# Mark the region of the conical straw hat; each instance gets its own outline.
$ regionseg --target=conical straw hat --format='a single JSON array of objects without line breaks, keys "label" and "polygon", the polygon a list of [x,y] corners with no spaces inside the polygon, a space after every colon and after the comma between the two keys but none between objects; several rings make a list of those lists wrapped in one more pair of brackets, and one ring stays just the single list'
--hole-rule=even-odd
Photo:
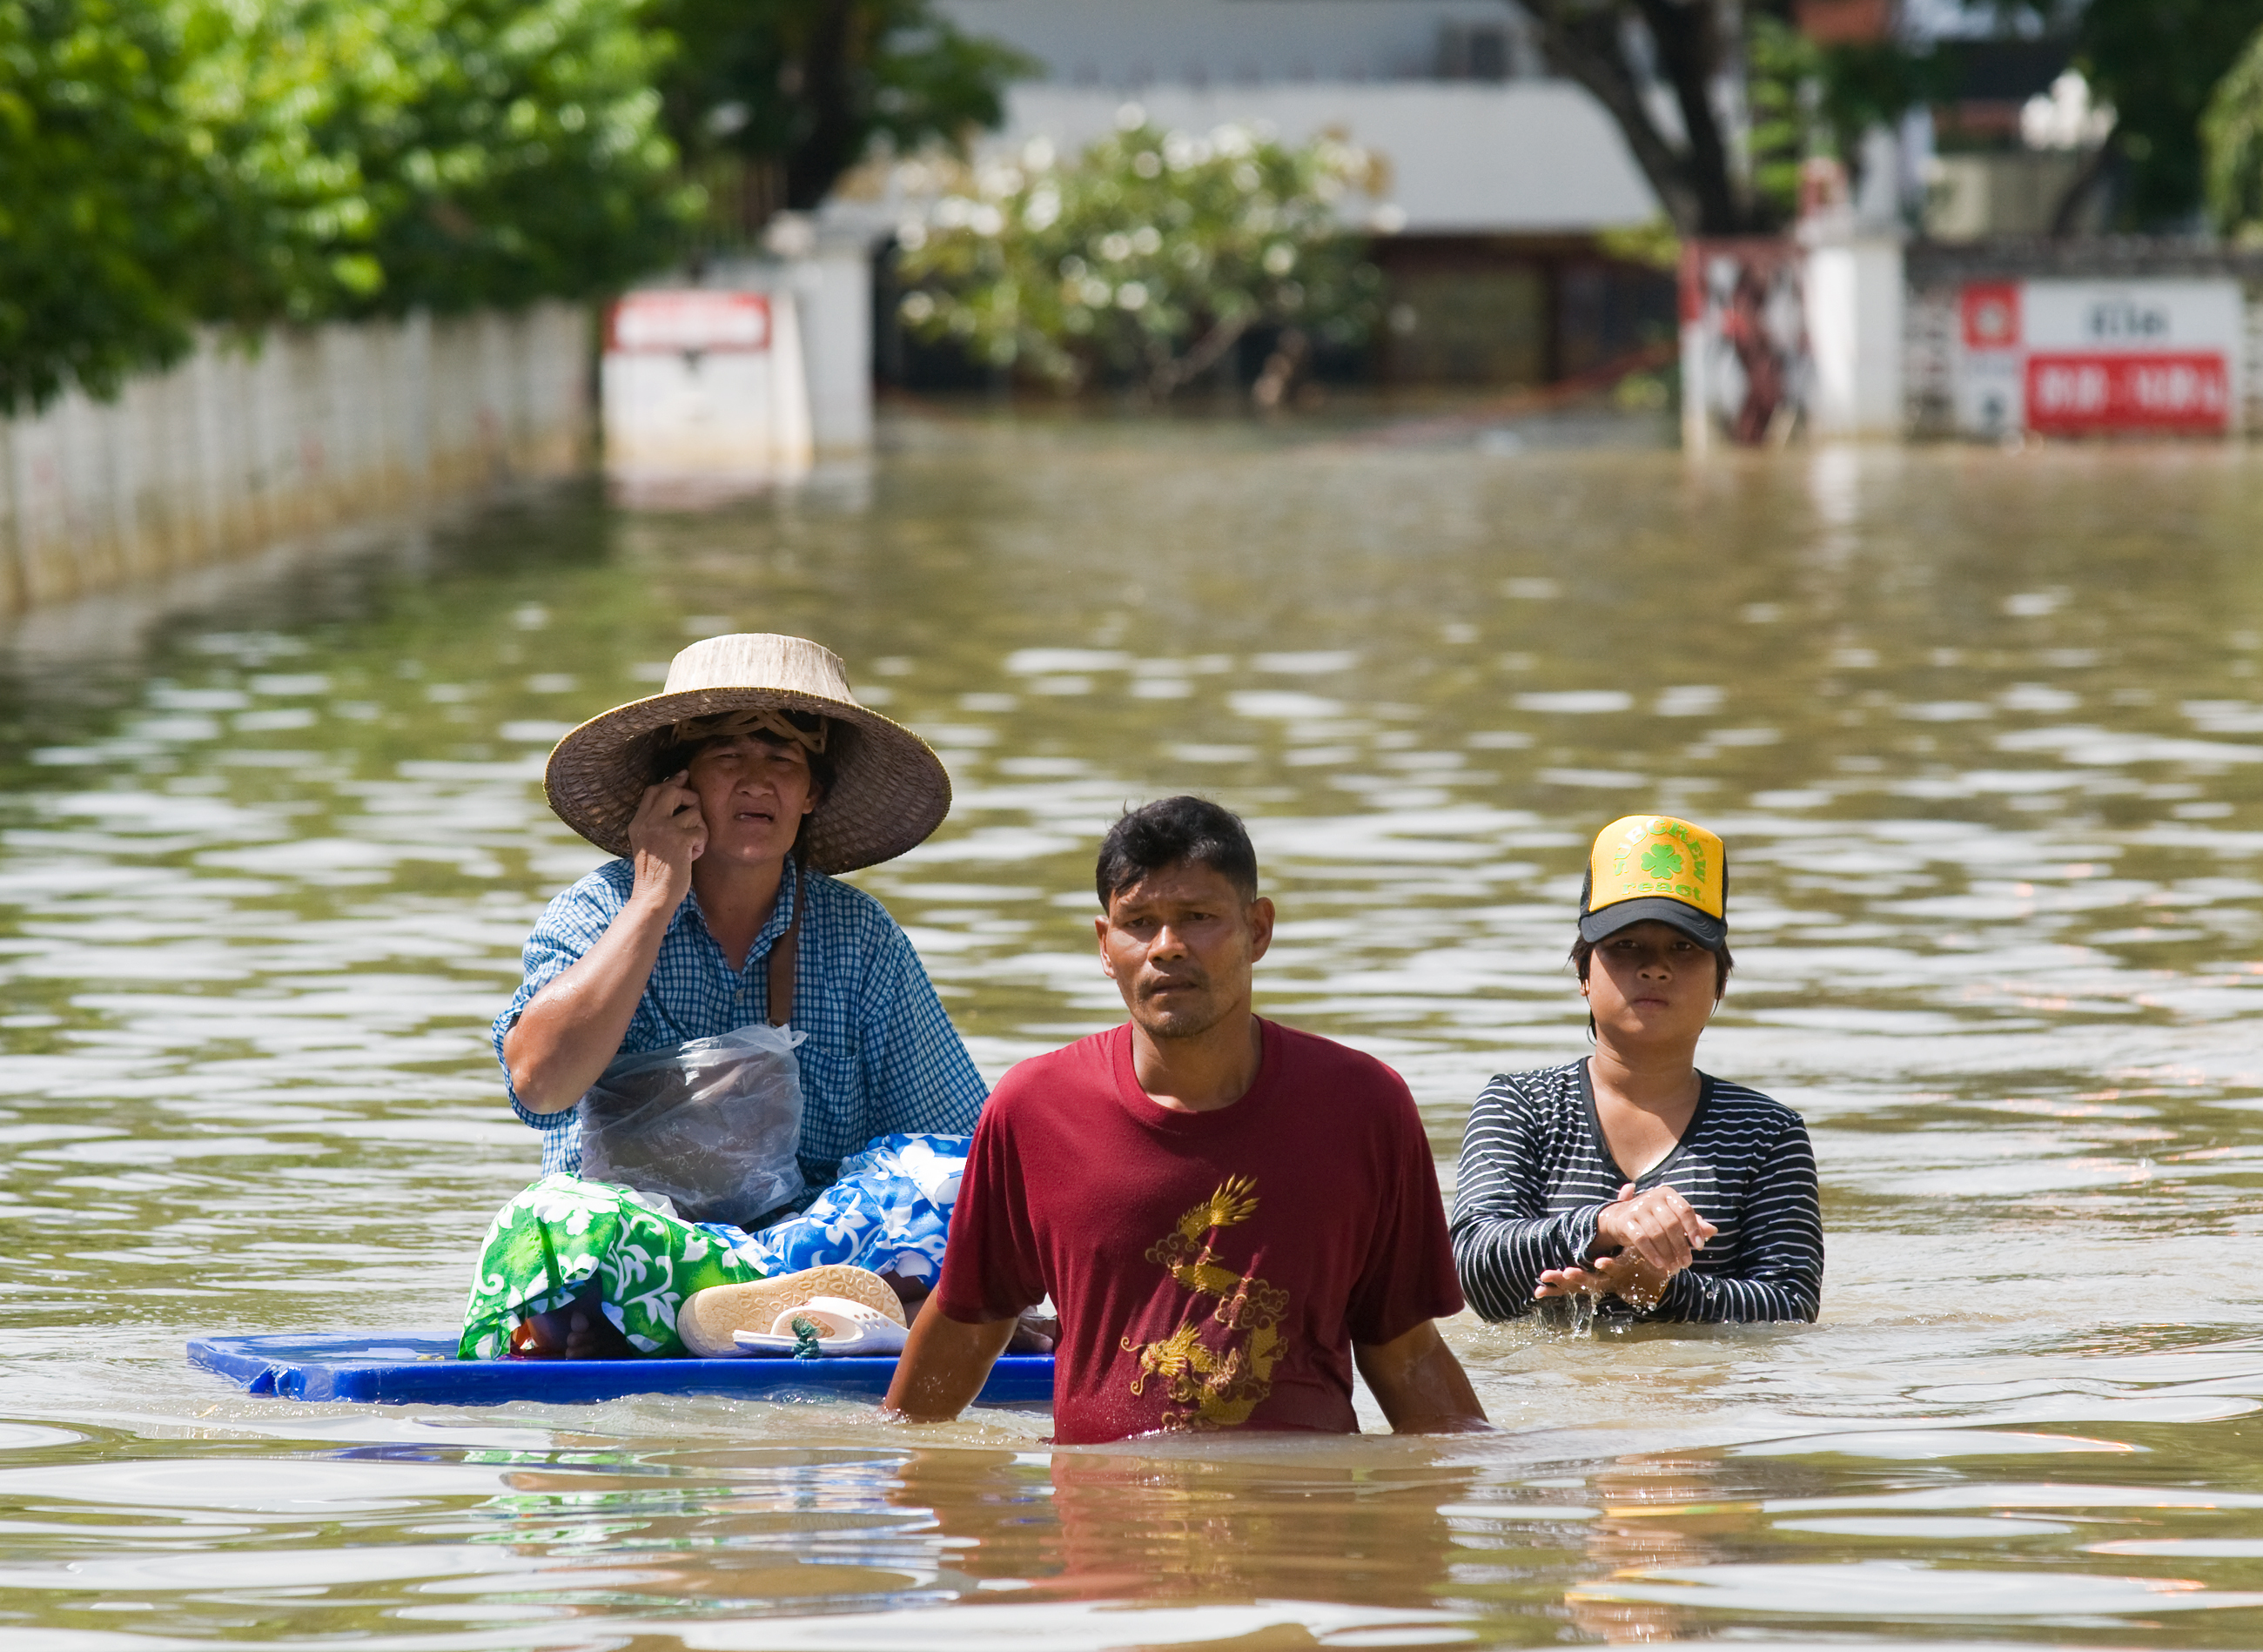
[{"label": "conical straw hat", "polygon": [[544,778],[547,800],[560,818],[599,847],[618,857],[629,855],[628,827],[677,721],[730,711],[777,708],[813,713],[833,720],[826,752],[835,772],[832,786],[801,827],[797,847],[807,866],[828,873],[849,871],[893,859],[927,839],[949,813],[951,785],[940,759],[917,735],[855,701],[840,657],[805,639],[767,634],[737,634],[698,641],[675,656],[662,692],[610,710],[575,728],[553,750]]}]

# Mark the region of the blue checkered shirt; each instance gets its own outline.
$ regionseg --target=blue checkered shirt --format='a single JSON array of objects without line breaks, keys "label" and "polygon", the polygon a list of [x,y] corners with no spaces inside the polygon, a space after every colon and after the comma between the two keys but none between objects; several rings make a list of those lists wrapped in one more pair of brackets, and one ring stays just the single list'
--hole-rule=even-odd
[{"label": "blue checkered shirt", "polygon": [[[792,1026],[807,1036],[796,1051],[805,1107],[799,1158],[813,1188],[830,1184],[840,1160],[876,1137],[895,1133],[971,1134],[987,1092],[907,938],[874,896],[823,874],[810,873],[801,887],[809,910],[799,934]],[[674,916],[618,1054],[639,1054],[767,1021],[769,952],[793,919],[795,864],[789,857],[778,901],[739,971],[732,971],[690,893]],[[493,1025],[496,1053],[530,1001],[597,941],[626,904],[634,880],[632,862],[616,859],[594,871],[550,902],[524,947],[524,982]],[[521,1120],[543,1132],[542,1172],[578,1171],[582,1156],[576,1110],[541,1115],[524,1108],[513,1091],[510,1098]]]}]

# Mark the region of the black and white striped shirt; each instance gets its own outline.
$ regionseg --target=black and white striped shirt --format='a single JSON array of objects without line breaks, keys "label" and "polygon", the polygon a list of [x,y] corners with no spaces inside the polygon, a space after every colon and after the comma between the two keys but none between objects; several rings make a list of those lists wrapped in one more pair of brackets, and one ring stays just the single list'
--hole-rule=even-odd
[{"label": "black and white striped shirt", "polygon": [[1670,1184],[1719,1231],[1669,1283],[1658,1307],[1640,1315],[1616,1297],[1601,1299],[1597,1311],[1607,1317],[1688,1322],[1813,1321],[1818,1314],[1824,1260],[1817,1171],[1806,1129],[1797,1112],[1758,1091],[1701,1074],[1702,1098],[1679,1143],[1665,1160],[1639,1177],[1626,1177],[1613,1161],[1596,1114],[1586,1060],[1559,1068],[1495,1076],[1473,1104],[1462,1147],[1451,1222],[1453,1248],[1465,1296],[1483,1317],[1499,1322],[1530,1314],[1539,1272],[1585,1264],[1595,1242],[1598,1214],[1628,1180],[1644,1191]]}]

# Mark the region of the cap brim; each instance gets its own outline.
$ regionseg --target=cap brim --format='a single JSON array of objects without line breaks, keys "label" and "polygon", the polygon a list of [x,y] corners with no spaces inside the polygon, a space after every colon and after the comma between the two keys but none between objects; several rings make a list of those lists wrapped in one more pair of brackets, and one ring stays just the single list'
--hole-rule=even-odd
[{"label": "cap brim", "polygon": [[1710,950],[1726,945],[1727,924],[1681,901],[1669,897],[1645,896],[1616,902],[1597,911],[1583,914],[1578,925],[1581,938],[1593,944],[1636,924],[1647,921],[1661,922],[1675,928]]}]

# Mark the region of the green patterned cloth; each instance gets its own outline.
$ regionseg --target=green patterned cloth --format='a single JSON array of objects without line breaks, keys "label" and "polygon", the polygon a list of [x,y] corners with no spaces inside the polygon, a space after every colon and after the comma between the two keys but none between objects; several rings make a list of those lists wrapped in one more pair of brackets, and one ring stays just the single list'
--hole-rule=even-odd
[{"label": "green patterned cloth", "polygon": [[685,1297],[709,1286],[754,1282],[766,1276],[761,1269],[733,1254],[716,1236],[663,1212],[627,1187],[558,1172],[544,1177],[508,1202],[495,1217],[487,1237],[466,1312],[458,1358],[492,1361],[510,1355],[511,1334],[526,1318],[568,1306],[583,1296],[595,1280],[596,1301],[605,1315],[640,1353],[679,1357],[687,1351],[676,1331],[677,1314]]}]

